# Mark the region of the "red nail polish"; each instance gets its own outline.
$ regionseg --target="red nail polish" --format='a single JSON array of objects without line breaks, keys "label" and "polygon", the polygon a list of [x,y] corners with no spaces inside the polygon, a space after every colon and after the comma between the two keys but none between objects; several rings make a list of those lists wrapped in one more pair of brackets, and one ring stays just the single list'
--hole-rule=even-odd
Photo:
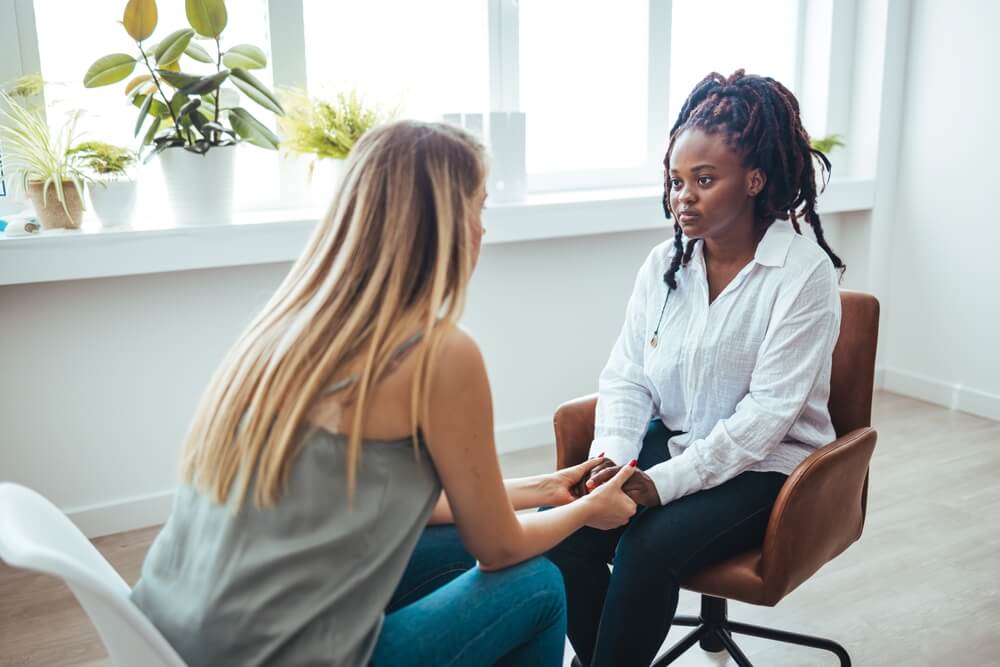
[{"label": "red nail polish", "polygon": [[600,452],[596,457],[596,458],[600,458],[604,457],[605,453],[606,452]]},{"label": "red nail polish", "polygon": [[637,466],[637,459],[632,459],[629,464],[630,466],[635,467]]}]

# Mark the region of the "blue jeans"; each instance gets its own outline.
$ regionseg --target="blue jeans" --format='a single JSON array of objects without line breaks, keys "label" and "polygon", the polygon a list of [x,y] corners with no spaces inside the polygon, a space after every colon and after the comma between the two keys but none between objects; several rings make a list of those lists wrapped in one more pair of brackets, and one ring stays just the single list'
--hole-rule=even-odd
[{"label": "blue jeans", "polygon": [[372,659],[372,665],[456,666],[515,665],[562,666],[566,629],[566,606],[563,580],[557,568],[542,556],[500,571],[482,572],[464,547],[454,526],[431,526],[426,528],[412,555],[403,577],[386,610],[386,617]]}]

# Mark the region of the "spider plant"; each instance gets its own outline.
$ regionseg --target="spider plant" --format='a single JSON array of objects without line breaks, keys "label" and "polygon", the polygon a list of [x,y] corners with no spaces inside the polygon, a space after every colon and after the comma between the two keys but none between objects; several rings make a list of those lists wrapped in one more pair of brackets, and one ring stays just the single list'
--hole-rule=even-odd
[{"label": "spider plant", "polygon": [[56,197],[67,217],[74,226],[79,226],[82,205],[81,196],[84,182],[89,180],[71,149],[77,138],[76,127],[79,111],[70,113],[66,123],[56,134],[52,133],[41,110],[25,108],[6,92],[0,89],[0,139],[3,143],[5,159],[17,178],[15,182],[26,194],[30,194],[33,187],[40,187],[42,209],[48,208],[49,189],[54,189]]}]

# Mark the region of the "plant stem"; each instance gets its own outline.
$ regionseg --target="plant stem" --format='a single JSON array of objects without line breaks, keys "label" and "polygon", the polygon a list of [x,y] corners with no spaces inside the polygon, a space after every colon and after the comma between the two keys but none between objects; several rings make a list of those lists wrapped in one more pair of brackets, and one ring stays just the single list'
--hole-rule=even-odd
[{"label": "plant stem", "polygon": [[180,132],[181,125],[175,115],[171,106],[164,93],[154,69],[150,64],[146,53],[142,47],[141,41],[137,43],[145,64],[159,93],[164,101],[166,107],[174,123],[175,131],[175,135],[183,142],[184,140]]},{"label": "plant stem", "polygon": [[[215,107],[214,122],[218,123],[219,119],[221,102],[221,82],[216,90],[215,99]],[[215,40],[217,48],[217,73],[221,71],[221,63],[222,59],[221,46],[219,37],[216,37]]]}]

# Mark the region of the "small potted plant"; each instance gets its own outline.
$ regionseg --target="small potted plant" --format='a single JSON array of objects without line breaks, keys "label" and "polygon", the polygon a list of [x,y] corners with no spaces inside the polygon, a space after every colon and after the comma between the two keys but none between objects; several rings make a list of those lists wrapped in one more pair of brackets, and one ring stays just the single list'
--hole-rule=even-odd
[{"label": "small potted plant", "polygon": [[102,142],[88,141],[75,146],[70,153],[78,157],[81,164],[93,175],[87,187],[94,210],[104,227],[123,227],[128,225],[135,207],[137,191],[136,182],[130,178],[129,169],[137,162],[137,155],[131,150]]},{"label": "small potted plant", "polygon": [[[3,144],[5,167],[13,173],[15,182],[31,201],[43,229],[75,229],[80,227],[84,207],[82,198],[83,184],[88,179],[70,149],[75,142],[78,112],[71,113],[68,120],[58,133],[52,134],[41,109],[20,102],[5,91],[0,89],[0,140]],[[12,90],[21,98],[28,94],[18,94],[16,85]]]},{"label": "small potted plant", "polygon": [[286,157],[292,156],[296,159],[303,174],[304,191],[302,197],[305,205],[315,207],[324,206],[329,202],[340,180],[344,161],[355,144],[365,132],[395,116],[395,112],[383,112],[377,108],[366,106],[355,90],[338,94],[335,102],[309,96],[302,92],[291,90],[282,94],[286,112],[278,121],[281,149]]},{"label": "small potted plant", "polygon": [[[153,45],[148,42],[157,25],[158,10],[155,0],[128,0],[121,23],[136,44],[137,54],[118,53],[105,56],[93,63],[84,76],[84,85],[91,88],[113,84],[130,77],[138,63],[147,71],[129,80],[124,93],[139,110],[135,128],[136,137],[142,135],[142,147],[149,147],[146,159],[159,155],[172,205],[179,222],[230,222],[232,217],[235,147],[240,141],[271,150],[278,149],[278,137],[241,104],[240,92],[266,112],[281,115],[284,110],[275,95],[249,71],[266,67],[267,59],[262,49],[250,44],[239,44],[223,50],[221,37],[229,18],[224,0],[186,0],[186,14],[190,26],[172,32]],[[214,43],[214,53],[210,53],[195,38]],[[182,71],[181,58],[186,56],[185,65],[203,69]]]}]

